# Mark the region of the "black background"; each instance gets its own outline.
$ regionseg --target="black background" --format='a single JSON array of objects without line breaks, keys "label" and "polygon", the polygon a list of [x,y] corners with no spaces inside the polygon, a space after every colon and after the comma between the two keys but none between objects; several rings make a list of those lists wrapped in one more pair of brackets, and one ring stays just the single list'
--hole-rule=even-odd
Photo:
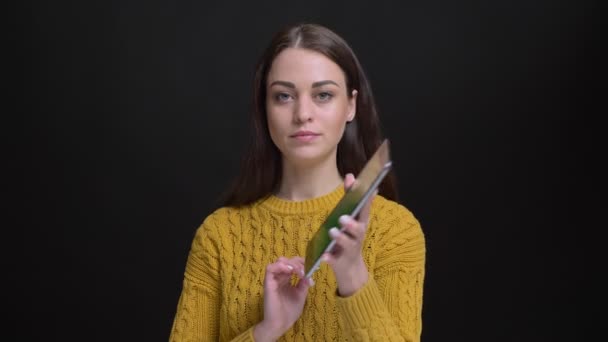
[{"label": "black background", "polygon": [[217,197],[236,173],[246,142],[254,64],[273,33],[285,25],[302,21],[318,22],[332,28],[351,44],[371,80],[387,137],[391,140],[402,203],[413,211],[420,220],[427,239],[427,273],[424,298],[423,341],[528,341],[581,339],[587,332],[579,328],[575,283],[582,261],[579,242],[584,218],[576,214],[576,190],[585,180],[574,176],[583,163],[580,147],[592,143],[578,117],[590,111],[588,89],[598,16],[596,3],[575,1],[407,1],[354,3],[350,1],[256,2],[150,1],[50,2],[33,4],[24,10],[26,20],[20,22],[15,40],[21,44],[16,57],[25,65],[17,70],[23,87],[16,113],[23,131],[4,128],[8,141],[6,186],[19,209],[8,211],[15,238],[4,239],[4,269],[9,271],[5,283],[15,288],[6,298],[18,340],[167,341],[179,294],[186,258],[195,229],[216,206]]}]

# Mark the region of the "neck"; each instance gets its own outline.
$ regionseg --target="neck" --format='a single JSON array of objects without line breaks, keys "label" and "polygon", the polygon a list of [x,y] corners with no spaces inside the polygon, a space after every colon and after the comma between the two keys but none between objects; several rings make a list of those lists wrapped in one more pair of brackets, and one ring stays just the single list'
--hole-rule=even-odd
[{"label": "neck", "polygon": [[281,198],[293,201],[300,201],[318,197],[330,193],[343,183],[343,179],[339,173],[336,162],[336,156],[334,152],[333,156],[322,162],[310,165],[296,165],[283,159],[283,165],[282,180],[280,188],[276,195]]}]

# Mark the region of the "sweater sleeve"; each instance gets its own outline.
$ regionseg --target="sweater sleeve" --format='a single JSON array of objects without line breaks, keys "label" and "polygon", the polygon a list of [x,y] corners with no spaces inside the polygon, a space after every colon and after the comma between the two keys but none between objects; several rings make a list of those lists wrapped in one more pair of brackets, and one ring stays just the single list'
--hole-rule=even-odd
[{"label": "sweater sleeve", "polygon": [[370,270],[370,276],[367,284],[352,296],[344,298],[338,296],[337,307],[343,329],[351,341],[420,341],[422,326],[422,298],[425,267],[425,239],[419,223],[410,211],[400,205],[388,203],[378,209],[378,214],[373,223],[377,225],[375,234],[379,234],[374,268]]},{"label": "sweater sleeve", "polygon": [[[208,217],[197,230],[190,249],[185,269],[183,283],[169,339],[171,342],[184,341],[219,341],[220,288],[220,268],[219,253],[221,241],[217,234],[222,224],[217,212]],[[232,341],[253,341],[252,327],[237,337]]]}]

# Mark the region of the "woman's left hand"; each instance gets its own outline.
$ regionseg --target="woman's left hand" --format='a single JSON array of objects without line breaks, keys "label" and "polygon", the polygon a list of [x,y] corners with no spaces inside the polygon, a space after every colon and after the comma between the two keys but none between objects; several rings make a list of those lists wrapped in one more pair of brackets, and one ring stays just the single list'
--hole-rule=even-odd
[{"label": "woman's left hand", "polygon": [[[368,271],[363,259],[362,252],[362,246],[366,233],[371,205],[374,195],[368,201],[362,209],[357,219],[344,214],[339,220],[342,230],[341,232],[338,228],[332,228],[329,233],[330,237],[336,241],[332,252],[323,254],[323,260],[330,265],[334,272],[337,281],[339,294],[343,297],[349,296],[355,293],[367,283],[368,277]],[[346,175],[344,184],[346,190],[355,182],[355,177],[350,173]]]}]

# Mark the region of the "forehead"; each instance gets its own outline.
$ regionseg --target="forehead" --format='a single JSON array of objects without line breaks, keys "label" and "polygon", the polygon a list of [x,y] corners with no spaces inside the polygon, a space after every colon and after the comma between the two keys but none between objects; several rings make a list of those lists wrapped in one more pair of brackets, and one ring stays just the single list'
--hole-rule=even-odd
[{"label": "forehead", "polygon": [[323,54],[312,50],[299,48],[287,48],[277,55],[273,61],[267,77],[267,85],[276,80],[292,82],[298,86],[308,86],[315,82],[326,80],[331,80],[342,86],[345,84],[345,78],[342,69],[334,62]]}]

